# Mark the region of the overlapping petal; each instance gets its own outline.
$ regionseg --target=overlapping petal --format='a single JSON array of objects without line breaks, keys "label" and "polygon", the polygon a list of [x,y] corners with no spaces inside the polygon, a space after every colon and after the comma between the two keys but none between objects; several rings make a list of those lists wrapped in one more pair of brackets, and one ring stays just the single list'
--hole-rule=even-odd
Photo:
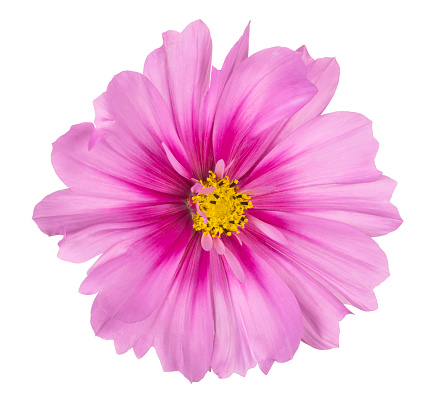
[{"label": "overlapping petal", "polygon": [[317,93],[312,100],[301,109],[294,115],[290,119],[281,138],[283,138],[293,130],[317,116],[321,115],[334,95],[338,84],[340,71],[336,59],[327,57],[314,60],[309,54],[305,46],[296,50],[302,54],[302,58],[306,66],[307,70],[306,74],[308,79],[317,87]]},{"label": "overlapping petal", "polygon": [[178,271],[163,299],[157,309],[143,321],[132,323],[126,323],[108,314],[100,304],[100,294],[95,300],[92,310],[92,325],[97,335],[101,337],[114,340],[117,352],[122,353],[133,348],[138,358],[144,356],[151,346],[154,346],[161,361],[164,371],[180,370],[190,381],[199,381],[210,368],[210,363],[213,350],[214,331],[211,298],[211,288],[209,260],[209,253],[200,249],[199,237],[197,233],[191,239],[186,247],[185,255],[177,265]]},{"label": "overlapping petal", "polygon": [[73,262],[81,262],[86,261],[104,252],[120,241],[143,238],[154,230],[172,214],[188,214],[185,206],[180,203],[155,203],[135,202],[99,197],[93,197],[76,194],[69,189],[50,194],[35,207],[33,218],[41,230],[48,235],[65,235],[59,244],[59,258]]},{"label": "overlapping petal", "polygon": [[87,277],[80,288],[81,293],[92,294],[99,292],[99,304],[107,314],[128,323],[137,322],[147,318],[157,307],[169,288],[175,275],[178,271],[179,264],[191,235],[191,220],[189,214],[182,215],[174,213],[170,217],[154,226],[152,233],[132,245],[128,250],[117,257],[110,258],[105,262],[98,265]]},{"label": "overlapping petal", "polygon": [[389,276],[387,259],[383,252],[372,238],[349,225],[335,221],[308,216],[275,211],[262,211],[257,210],[252,213],[264,221],[279,228],[291,245],[281,245],[262,234],[257,229],[255,232],[280,252],[285,257],[299,266],[312,277],[326,288],[344,303],[348,303],[366,311],[377,309],[377,303],[373,289]]},{"label": "overlapping petal", "polygon": [[265,153],[273,138],[279,130],[279,126],[312,99],[317,91],[316,87],[306,79],[306,69],[299,53],[283,48],[276,47],[264,50],[254,54],[242,62],[234,71],[224,89],[216,113],[213,134],[214,159],[223,159],[227,165],[234,161],[229,171],[232,178],[240,179]]},{"label": "overlapping petal", "polygon": [[[198,381],[211,369],[221,378],[236,373],[243,375],[256,364],[267,374],[274,363],[291,360],[301,340],[318,349],[338,347],[339,323],[349,312],[346,303],[368,311],[378,308],[373,288],[388,277],[387,258],[372,238],[389,232],[401,225],[400,215],[390,201],[396,183],[377,170],[374,161],[378,145],[372,135],[371,122],[359,113],[342,112],[322,115],[338,84],[339,68],[334,58],[312,59],[304,46],[296,52],[283,48],[270,48],[248,57],[249,25],[228,54],[220,71],[211,67],[212,43],[208,29],[202,21],[193,22],[180,33],[171,30],[163,34],[163,45],[147,57],[143,73],[123,72],[115,76],[104,93],[94,101],[96,122],[77,125],[53,144],[52,163],[58,175],[69,188],[49,195],[35,207],[34,220],[47,235],[64,235],[58,257],[77,263],[100,255],[80,287],[81,294],[96,294],[90,321],[97,336],[113,340],[118,354],[133,349],[138,358],[154,346],[165,371],[179,370],[191,381]],[[253,208],[245,209],[246,226],[239,235],[215,237],[194,230],[190,213],[197,211],[207,223],[206,211],[192,207],[190,197],[197,193],[209,194],[209,188],[192,184],[212,170],[219,180],[225,176],[251,197]]]},{"label": "overlapping petal", "polygon": [[234,239],[225,239],[224,243],[236,256],[246,275],[245,283],[240,283],[228,264],[214,252],[210,265],[213,281],[213,303],[215,314],[215,326],[216,330],[214,351],[212,359],[212,370],[221,377],[227,377],[234,372],[244,375],[248,369],[261,362],[268,360],[282,362],[290,360],[298,348],[302,333],[302,319],[299,306],[292,292],[285,282],[277,275],[270,265],[256,254],[253,247],[241,245]]}]

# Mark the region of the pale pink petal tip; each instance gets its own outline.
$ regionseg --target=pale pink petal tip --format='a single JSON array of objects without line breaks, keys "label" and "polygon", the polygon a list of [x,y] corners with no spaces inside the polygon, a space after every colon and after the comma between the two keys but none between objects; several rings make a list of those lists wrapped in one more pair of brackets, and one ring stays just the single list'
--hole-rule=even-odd
[{"label": "pale pink petal tip", "polygon": [[207,217],[206,213],[201,210],[198,203],[195,203],[195,208],[197,213],[203,218],[204,222],[204,224],[207,224]]},{"label": "pale pink petal tip", "polygon": [[223,159],[220,159],[216,164],[215,169],[215,173],[218,179],[222,179],[224,176],[225,167],[225,163]]},{"label": "pale pink petal tip", "polygon": [[216,237],[214,238],[213,239],[213,243],[218,254],[223,255],[224,255],[226,249],[224,244],[220,238]]},{"label": "pale pink petal tip", "polygon": [[211,250],[213,245],[213,241],[211,236],[208,232],[207,234],[203,234],[201,240],[201,244],[202,248],[206,251],[210,251]]},{"label": "pale pink petal tip", "polygon": [[241,244],[243,244],[241,239],[239,235],[237,234],[233,234],[234,237],[235,235],[235,237],[241,246],[243,245]]},{"label": "pale pink petal tip", "polygon": [[268,359],[259,362],[259,366],[262,372],[266,375],[268,374],[271,368],[275,361],[273,360]]},{"label": "pale pink petal tip", "polygon": [[162,145],[168,159],[174,170],[180,175],[188,179],[192,178],[191,177],[187,170],[186,170],[176,158],[164,142],[162,142]]},{"label": "pale pink petal tip", "polygon": [[215,187],[206,187],[205,189],[201,183],[196,183],[191,189],[191,191],[192,193],[201,194],[207,195],[211,193],[215,190]]},{"label": "pale pink petal tip", "polygon": [[224,255],[227,262],[237,279],[242,283],[244,283],[246,279],[245,274],[242,268],[242,267],[237,259],[230,250],[229,250],[226,246]]},{"label": "pale pink petal tip", "polygon": [[287,244],[287,241],[283,234],[275,227],[257,218],[250,215],[249,214],[248,218],[250,222],[256,226],[259,230],[272,239],[281,244]]},{"label": "pale pink petal tip", "polygon": [[200,193],[206,195],[210,194],[211,193],[215,190],[215,187],[211,186],[212,187],[207,187],[202,189]]},{"label": "pale pink petal tip", "polygon": [[193,193],[197,193],[197,194],[201,192],[202,189],[203,191],[203,187],[201,183],[197,182],[196,184],[191,187],[191,192]]}]

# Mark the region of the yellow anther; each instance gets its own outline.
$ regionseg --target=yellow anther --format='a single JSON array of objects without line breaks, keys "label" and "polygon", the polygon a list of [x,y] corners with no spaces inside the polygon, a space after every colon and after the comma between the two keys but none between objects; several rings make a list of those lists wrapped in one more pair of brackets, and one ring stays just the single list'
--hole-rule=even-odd
[{"label": "yellow anther", "polygon": [[194,228],[197,231],[203,231],[203,233],[210,233],[212,237],[219,236],[224,233],[230,236],[232,232],[239,233],[238,227],[244,227],[248,220],[245,215],[244,211],[253,207],[249,196],[244,193],[238,193],[237,180],[230,181],[227,176],[222,179],[218,179],[212,171],[209,171],[209,176],[205,182],[201,181],[203,188],[212,187],[216,188],[211,194],[197,194],[191,198],[192,203],[197,203],[201,211],[206,214],[207,220],[206,225],[203,218],[197,211],[193,216]]}]

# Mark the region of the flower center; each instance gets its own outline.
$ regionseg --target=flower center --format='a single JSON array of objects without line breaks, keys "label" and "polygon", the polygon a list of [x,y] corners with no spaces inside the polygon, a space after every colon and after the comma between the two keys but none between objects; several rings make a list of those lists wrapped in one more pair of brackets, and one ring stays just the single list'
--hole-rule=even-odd
[{"label": "flower center", "polygon": [[[219,236],[224,233],[230,236],[232,232],[239,233],[238,227],[243,227],[248,220],[244,213],[245,210],[253,207],[249,196],[244,193],[238,193],[237,180],[230,181],[227,176],[222,179],[218,179],[212,171],[209,171],[209,176],[205,182],[199,181],[204,188],[215,187],[211,193],[200,193],[192,197],[189,201],[196,205],[200,209],[193,216],[194,228],[197,232],[201,230],[205,234],[209,233],[212,237]],[[205,218],[204,216],[198,213],[205,213]]]}]

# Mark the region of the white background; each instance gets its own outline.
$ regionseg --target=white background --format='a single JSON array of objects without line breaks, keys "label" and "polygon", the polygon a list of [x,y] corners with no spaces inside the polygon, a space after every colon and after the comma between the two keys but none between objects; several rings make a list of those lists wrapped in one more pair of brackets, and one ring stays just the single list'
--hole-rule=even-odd
[{"label": "white background", "polygon": [[[429,1],[251,1],[130,1],[39,1],[2,2],[0,13],[1,61],[1,256],[0,301],[1,309],[0,396],[5,397],[201,397],[433,397],[432,377],[432,267],[432,147],[432,36]],[[376,289],[380,309],[371,313],[356,312],[341,322],[340,348],[327,351],[319,351],[303,344],[291,362],[274,365],[267,377],[256,368],[249,371],[245,378],[236,375],[221,381],[211,372],[199,383],[190,384],[180,373],[164,373],[153,349],[140,361],[130,352],[119,357],[115,353],[113,343],[94,337],[89,321],[92,297],[80,295],[77,290],[90,264],[72,264],[56,259],[57,239],[44,236],[31,219],[34,205],[46,195],[63,187],[50,165],[51,143],[76,123],[93,120],[92,100],[104,91],[113,75],[123,70],[141,71],[146,55],[161,44],[161,32],[171,29],[180,30],[199,17],[209,26],[213,40],[215,66],[220,67],[226,54],[251,20],[250,53],[277,45],[295,49],[305,43],[313,57],[336,56],[341,68],[340,85],[328,111],[341,110],[358,111],[373,120],[375,136],[381,144],[377,159],[378,168],[399,182],[393,200],[405,221],[400,230],[377,240],[389,257],[391,277]]]}]

